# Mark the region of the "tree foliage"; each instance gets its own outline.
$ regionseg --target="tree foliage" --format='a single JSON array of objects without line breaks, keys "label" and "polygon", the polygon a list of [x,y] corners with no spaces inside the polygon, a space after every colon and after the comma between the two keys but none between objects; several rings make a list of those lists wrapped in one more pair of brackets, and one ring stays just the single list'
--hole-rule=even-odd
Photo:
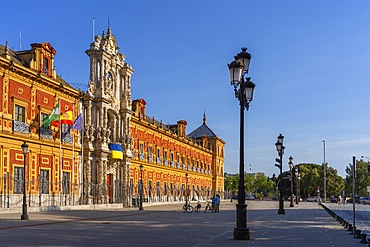
[{"label": "tree foliage", "polygon": [[[319,196],[322,197],[324,196],[324,166],[316,164],[299,164],[298,169],[300,173],[301,178],[300,183],[300,187],[301,197],[305,197],[316,196],[318,195],[318,188],[319,190]],[[326,194],[328,198],[332,195],[336,197],[343,191],[344,187],[344,179],[338,175],[337,170],[331,167],[326,164]]]},{"label": "tree foliage", "polygon": [[[274,182],[270,179],[263,173],[258,173],[254,174],[252,173],[250,174],[245,174],[244,179],[245,190],[247,194],[252,194],[259,197],[267,196],[273,189],[274,191]],[[233,175],[225,174],[225,191],[234,194],[238,191],[239,177],[239,175]]]},{"label": "tree foliage", "polygon": [[[355,195],[358,196],[367,196],[368,194],[367,190],[367,186],[370,186],[370,174],[367,169],[367,167],[368,163],[361,159],[362,160],[356,161],[355,186]],[[345,187],[346,195],[349,196],[352,194],[352,174],[353,164],[349,164],[346,168],[345,170],[346,172],[346,176],[345,181],[346,185]]]},{"label": "tree foliage", "polygon": [[[307,163],[297,164],[293,169],[293,193],[297,194],[298,186],[299,188],[301,198],[305,198],[318,195],[318,187],[320,190],[320,197],[324,197],[324,166],[322,165]],[[268,196],[268,194],[272,194],[279,195],[279,183],[282,182],[282,195],[286,197],[290,196],[291,190],[291,175],[289,171],[285,171],[283,174],[282,179],[274,174],[271,178],[267,177],[264,173],[248,174],[245,175],[245,187],[246,193],[250,193],[259,197],[262,196]],[[328,198],[332,195],[336,197],[341,194],[345,186],[343,178],[339,176],[337,170],[327,165],[326,166],[326,194]],[[238,189],[239,176],[231,175],[227,175],[225,181],[225,191],[231,191],[235,194]],[[360,183],[358,186],[360,192],[366,189],[365,181],[369,179],[370,174],[366,174],[367,177],[358,173],[359,178],[358,182]],[[295,168],[298,168],[300,175],[299,183],[295,173]],[[365,165],[361,165],[358,169],[365,170]]]}]

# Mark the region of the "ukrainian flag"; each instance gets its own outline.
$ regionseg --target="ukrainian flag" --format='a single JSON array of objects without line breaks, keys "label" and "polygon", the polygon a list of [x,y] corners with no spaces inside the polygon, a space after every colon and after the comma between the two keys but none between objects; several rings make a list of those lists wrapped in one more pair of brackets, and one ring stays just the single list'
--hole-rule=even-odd
[{"label": "ukrainian flag", "polygon": [[123,153],[121,144],[115,144],[111,143],[107,145],[112,152],[112,158],[117,159],[123,160]]}]

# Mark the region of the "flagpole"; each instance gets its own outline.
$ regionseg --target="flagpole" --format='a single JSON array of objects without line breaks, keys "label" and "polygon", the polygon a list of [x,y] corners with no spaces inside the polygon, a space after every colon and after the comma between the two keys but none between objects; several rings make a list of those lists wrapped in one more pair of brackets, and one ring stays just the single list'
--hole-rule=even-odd
[{"label": "flagpole", "polygon": [[[61,117],[59,117],[59,126],[60,142],[59,146],[60,150],[60,205],[62,205],[62,174],[63,176],[62,171],[63,166],[62,161],[62,150],[61,146],[62,138],[62,130],[61,121]],[[59,110],[61,107],[60,102],[60,98],[58,101],[59,106]],[[60,114],[61,116],[61,112],[60,110]]]},{"label": "flagpole", "polygon": [[[73,203],[72,205],[76,204],[75,203],[74,197],[75,198],[74,181],[75,181],[74,176],[75,159],[74,154],[74,139],[75,131],[73,131],[72,140],[72,168],[71,166],[72,172],[71,170],[72,182],[71,184],[72,188],[72,195]],[[74,112],[75,107],[73,106],[75,105],[73,102],[72,109],[72,119],[75,119],[73,118]],[[72,127],[74,125],[74,121],[73,123]]]},{"label": "flagpole", "polygon": [[[86,204],[88,204],[87,196],[87,194],[85,199],[85,195],[86,189],[85,181],[85,177],[84,170],[85,172],[84,158],[84,138],[84,127],[81,127],[81,147],[81,169],[82,167],[81,171],[82,177],[81,175],[82,181],[82,192],[84,200],[86,200]],[[81,113],[81,120],[83,124],[81,125],[84,126],[85,126],[84,120],[85,122],[84,115],[84,109],[83,100],[82,102],[80,115]]]}]

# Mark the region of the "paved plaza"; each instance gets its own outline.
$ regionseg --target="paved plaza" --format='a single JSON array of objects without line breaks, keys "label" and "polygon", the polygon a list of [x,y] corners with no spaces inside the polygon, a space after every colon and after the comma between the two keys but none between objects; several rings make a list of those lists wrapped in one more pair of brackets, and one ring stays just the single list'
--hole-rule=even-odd
[{"label": "paved plaza", "polygon": [[175,246],[179,247],[228,246],[326,246],[367,246],[359,243],[359,239],[354,239],[339,223],[317,204],[303,202],[291,209],[288,203],[285,204],[286,213],[282,215],[277,215],[278,201],[247,201],[248,207],[248,225],[252,239],[245,241],[232,239],[235,222],[235,202],[222,201],[219,213],[204,213],[203,209],[200,213],[182,213],[181,208],[182,204],[147,206],[142,212],[135,208],[121,208],[115,207],[91,209],[82,209],[48,212],[29,212],[30,221],[20,221],[21,209],[0,214],[0,232],[1,246],[141,246]]}]

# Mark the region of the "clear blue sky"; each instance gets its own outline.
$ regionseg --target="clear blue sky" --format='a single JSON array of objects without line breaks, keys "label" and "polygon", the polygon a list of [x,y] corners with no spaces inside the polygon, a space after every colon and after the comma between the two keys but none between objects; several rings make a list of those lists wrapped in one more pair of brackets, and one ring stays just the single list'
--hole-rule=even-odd
[{"label": "clear blue sky", "polygon": [[19,50],[21,33],[22,49],[29,49],[29,44],[39,42],[50,42],[57,51],[56,60],[57,72],[68,82],[78,87],[85,88],[89,77],[89,59],[85,53],[92,39],[92,19],[95,18],[95,34],[100,34],[107,29],[109,17],[112,31],[126,60],[135,70],[132,80],[133,99],[144,98],[147,102],[147,114],[166,123],[175,123],[182,118],[188,121],[188,133],[202,124],[203,110],[207,115],[207,123],[226,143],[225,172],[237,173],[239,161],[239,104],[230,85],[227,64],[233,60],[233,56],[245,46],[252,55],[250,75],[256,84],[254,99],[245,118],[245,163],[255,171],[271,175],[278,172],[274,161],[277,156],[275,149],[276,138],[281,132],[285,137],[286,154],[284,158],[284,170],[288,169],[288,157],[292,154],[295,163],[307,162],[321,164],[323,160],[323,140],[327,142],[326,161],[342,175],[354,156],[370,156],[370,5],[370,1],[319,0],[303,1],[290,0],[248,1],[195,0],[181,1],[166,0],[116,1],[71,1],[25,1],[15,0],[2,3],[0,19],[0,43],[4,45],[7,40],[10,47]]}]

